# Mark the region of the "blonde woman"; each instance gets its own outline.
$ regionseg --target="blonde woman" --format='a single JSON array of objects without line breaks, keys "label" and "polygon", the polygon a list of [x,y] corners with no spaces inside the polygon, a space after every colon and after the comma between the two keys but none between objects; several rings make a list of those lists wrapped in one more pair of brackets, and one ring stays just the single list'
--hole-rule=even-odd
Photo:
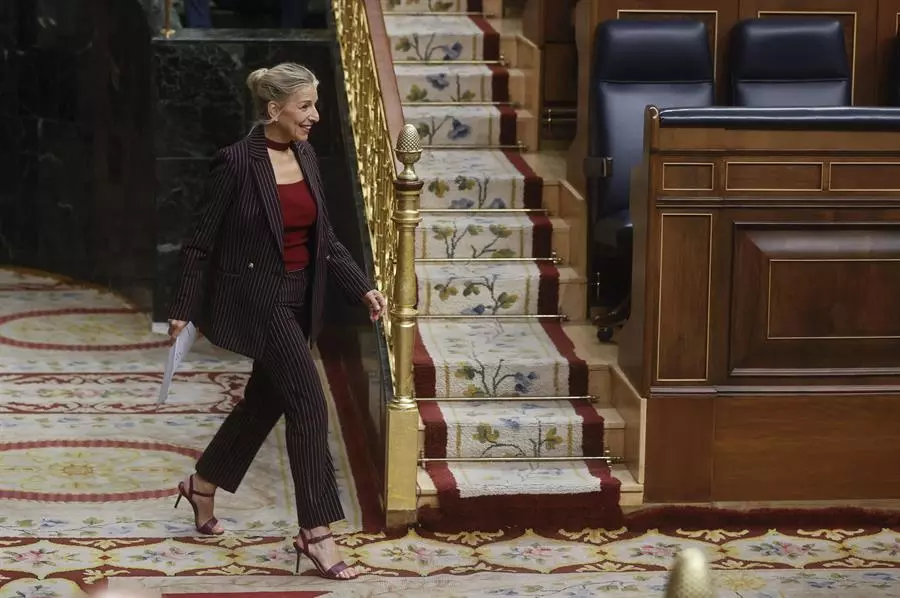
[{"label": "blonde woman", "polygon": [[213,344],[254,359],[253,370],[242,400],[231,412],[195,466],[197,471],[178,484],[179,495],[193,507],[196,529],[203,534],[220,534],[224,531],[214,516],[214,492],[219,488],[234,493],[266,437],[281,415],[285,416],[288,455],[294,483],[300,530],[294,541],[299,572],[300,555],[306,555],[324,578],[349,580],[361,574],[357,567],[348,567],[341,557],[328,525],[344,518],[328,445],[326,401],[310,350],[321,330],[327,276],[331,276],[349,301],[367,306],[374,322],[385,312],[386,302],[335,236],[328,219],[323,187],[314,151],[308,141],[310,130],[319,120],[316,76],[304,66],[287,63],[252,72],[247,80],[260,122],[247,137],[219,151],[214,159],[192,234],[182,247],[182,273],[170,311],[170,338],[176,338],[188,321],[193,321]]}]

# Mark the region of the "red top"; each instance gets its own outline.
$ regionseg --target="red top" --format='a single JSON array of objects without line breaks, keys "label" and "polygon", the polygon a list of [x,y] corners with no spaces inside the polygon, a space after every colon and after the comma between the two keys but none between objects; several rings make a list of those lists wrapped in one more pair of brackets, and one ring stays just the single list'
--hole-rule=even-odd
[{"label": "red top", "polygon": [[283,240],[284,244],[284,260],[287,271],[299,270],[306,267],[309,262],[310,253],[308,247],[308,243],[311,228],[315,223],[317,215],[317,207],[315,201],[305,180],[301,180],[295,183],[278,185],[279,196],[284,228]]}]

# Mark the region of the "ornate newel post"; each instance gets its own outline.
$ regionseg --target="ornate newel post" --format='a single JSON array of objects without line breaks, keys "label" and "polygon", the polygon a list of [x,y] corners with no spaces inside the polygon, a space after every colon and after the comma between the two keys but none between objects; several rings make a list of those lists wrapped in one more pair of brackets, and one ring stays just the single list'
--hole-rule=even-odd
[{"label": "ornate newel post", "polygon": [[418,413],[414,396],[413,373],[413,353],[417,322],[417,281],[415,269],[415,241],[416,229],[421,219],[419,214],[420,196],[424,183],[417,175],[414,168],[422,153],[419,135],[414,126],[406,123],[398,136],[396,147],[396,157],[405,167],[394,180],[394,203],[393,218],[397,241],[393,291],[390,301],[391,340],[393,357],[394,397],[388,406],[386,426],[386,451],[385,500],[386,524],[390,528],[415,522],[417,497],[416,488],[416,476],[418,456]]},{"label": "ornate newel post", "polygon": [[676,555],[676,561],[670,576],[665,596],[667,598],[711,598],[715,597],[710,571],[703,553],[698,548],[688,548]]}]

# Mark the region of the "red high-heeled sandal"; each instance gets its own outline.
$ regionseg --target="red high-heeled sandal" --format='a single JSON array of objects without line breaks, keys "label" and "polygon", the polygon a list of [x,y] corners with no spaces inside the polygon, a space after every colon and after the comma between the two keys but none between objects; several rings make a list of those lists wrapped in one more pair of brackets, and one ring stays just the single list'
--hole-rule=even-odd
[{"label": "red high-heeled sandal", "polygon": [[316,544],[333,537],[333,533],[328,533],[324,535],[307,539],[301,533],[299,537],[302,542],[302,546],[296,539],[293,542],[297,557],[296,561],[295,574],[299,572],[301,556],[306,556],[314,565],[323,578],[331,580],[342,580],[346,581],[354,579],[360,576],[360,572],[350,577],[342,577],[339,575],[350,567],[342,560],[326,570],[319,560],[309,552],[309,545]]},{"label": "red high-heeled sandal", "polygon": [[197,505],[192,498],[194,495],[211,498],[215,493],[205,493],[194,489],[193,480],[193,474],[188,479],[188,486],[186,489],[183,481],[179,482],[178,487],[179,494],[175,503],[175,508],[177,508],[182,497],[186,499],[193,509],[196,531],[205,535],[220,535],[225,532],[222,530],[216,532],[215,529],[218,524],[218,520],[214,517],[211,518],[201,526],[198,521],[199,517],[199,511]]}]

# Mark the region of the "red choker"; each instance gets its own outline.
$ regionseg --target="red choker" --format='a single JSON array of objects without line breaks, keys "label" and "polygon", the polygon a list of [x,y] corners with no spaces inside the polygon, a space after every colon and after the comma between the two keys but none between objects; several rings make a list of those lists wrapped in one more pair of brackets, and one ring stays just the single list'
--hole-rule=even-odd
[{"label": "red choker", "polygon": [[266,146],[273,150],[279,151],[283,151],[287,150],[290,146],[290,142],[283,142],[285,143],[275,141],[267,137],[265,137]]}]

